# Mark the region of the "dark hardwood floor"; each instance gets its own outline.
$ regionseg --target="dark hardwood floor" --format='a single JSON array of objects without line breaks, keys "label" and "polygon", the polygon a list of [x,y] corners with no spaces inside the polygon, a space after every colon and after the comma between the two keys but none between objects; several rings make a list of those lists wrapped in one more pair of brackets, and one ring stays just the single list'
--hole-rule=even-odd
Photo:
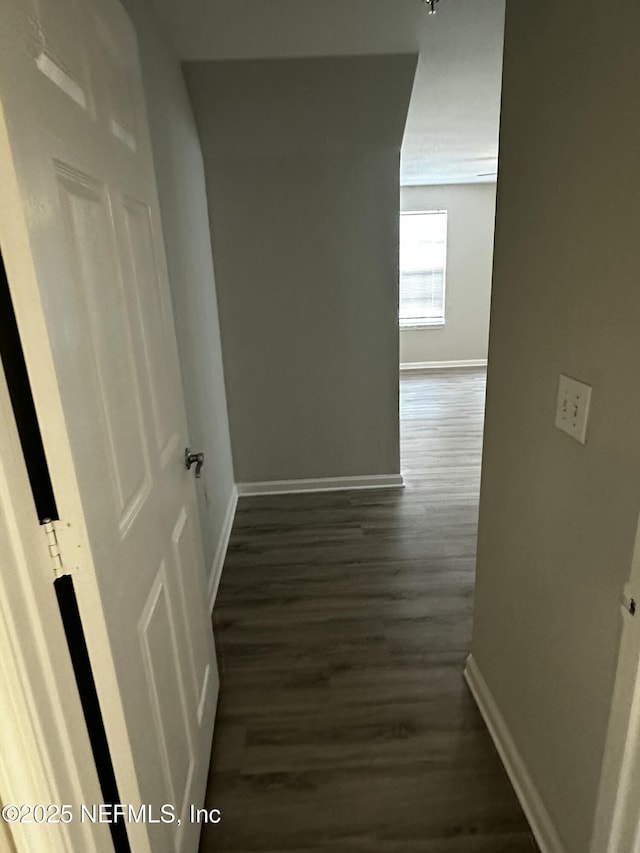
[{"label": "dark hardwood floor", "polygon": [[483,371],[463,371],[405,375],[401,380],[402,452],[406,489],[253,498],[240,501],[214,615],[222,687],[206,806],[222,810],[222,823],[203,829],[201,851],[368,853],[530,853],[537,848],[462,675],[470,642],[484,388]]}]

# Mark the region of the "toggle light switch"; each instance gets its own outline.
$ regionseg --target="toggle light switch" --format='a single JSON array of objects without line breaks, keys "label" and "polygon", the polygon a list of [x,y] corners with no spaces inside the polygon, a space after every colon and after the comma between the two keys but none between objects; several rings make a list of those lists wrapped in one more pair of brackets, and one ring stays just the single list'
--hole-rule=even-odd
[{"label": "toggle light switch", "polygon": [[562,374],[559,379],[555,424],[557,428],[563,431],[581,443],[585,445],[587,424],[590,405],[592,387]]}]

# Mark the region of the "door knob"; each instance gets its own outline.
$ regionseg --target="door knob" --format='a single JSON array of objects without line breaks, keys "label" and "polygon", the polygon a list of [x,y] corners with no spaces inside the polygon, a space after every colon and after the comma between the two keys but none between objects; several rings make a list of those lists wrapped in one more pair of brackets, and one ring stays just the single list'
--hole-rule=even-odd
[{"label": "door knob", "polygon": [[204,453],[200,452],[192,452],[188,446],[185,450],[185,466],[187,470],[190,470],[192,465],[195,464],[195,478],[201,478],[201,472],[204,462]]}]

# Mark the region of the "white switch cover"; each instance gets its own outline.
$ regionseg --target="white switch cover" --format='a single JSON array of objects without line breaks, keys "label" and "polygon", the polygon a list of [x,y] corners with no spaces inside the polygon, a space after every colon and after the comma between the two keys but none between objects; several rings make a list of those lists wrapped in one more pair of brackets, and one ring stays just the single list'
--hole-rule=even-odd
[{"label": "white switch cover", "polygon": [[563,431],[581,443],[585,444],[587,425],[592,388],[588,385],[561,374],[559,380],[555,424],[557,428]]}]

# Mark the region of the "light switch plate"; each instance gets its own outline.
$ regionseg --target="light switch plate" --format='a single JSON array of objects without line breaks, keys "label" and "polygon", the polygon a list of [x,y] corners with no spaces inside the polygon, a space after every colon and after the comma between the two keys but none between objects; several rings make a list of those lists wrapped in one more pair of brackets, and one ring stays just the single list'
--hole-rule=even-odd
[{"label": "light switch plate", "polygon": [[592,387],[569,377],[561,374],[559,380],[555,424],[557,428],[563,431],[581,443],[585,445],[588,418],[591,398]]}]

